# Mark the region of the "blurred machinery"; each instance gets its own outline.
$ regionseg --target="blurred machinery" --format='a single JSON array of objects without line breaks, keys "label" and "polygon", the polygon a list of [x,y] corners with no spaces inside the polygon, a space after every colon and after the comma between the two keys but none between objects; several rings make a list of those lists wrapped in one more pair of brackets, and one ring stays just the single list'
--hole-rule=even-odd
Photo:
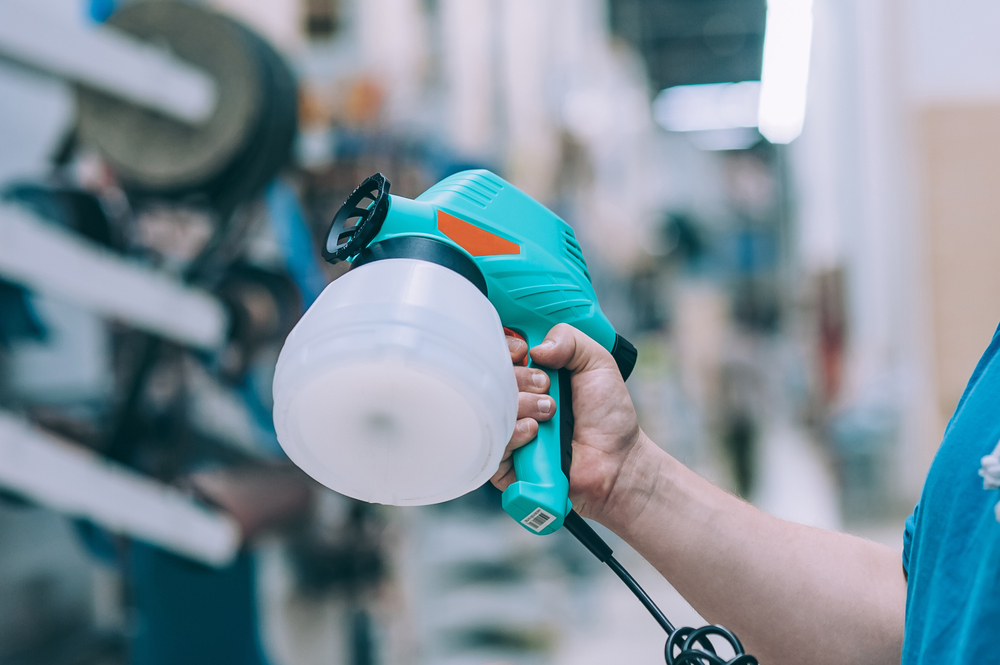
[{"label": "blurred machinery", "polygon": [[[53,342],[26,354],[13,345],[6,385],[6,402],[29,416],[44,408],[63,431],[73,431],[72,421],[81,419],[75,402],[85,394],[89,404],[86,442],[113,460],[168,480],[172,474],[161,468],[143,468],[140,421],[150,416],[146,385],[157,373],[176,374],[190,348],[211,380],[235,385],[244,380],[259,347],[280,339],[297,316],[302,300],[294,283],[281,267],[250,265],[240,259],[246,248],[233,238],[247,232],[233,224],[237,205],[259,194],[287,160],[296,123],[294,78],[282,60],[264,41],[232,20],[180,2],[132,3],[112,17],[113,28],[79,32],[88,39],[105,39],[115,48],[144,54],[151,49],[121,35],[132,34],[176,55],[161,54],[156,66],[208,77],[216,93],[210,113],[199,119],[168,117],[160,105],[112,95],[113,85],[79,87],[78,121],[61,158],[68,161],[76,146],[98,149],[112,177],[85,190],[61,184],[69,175],[57,169],[50,183],[22,183],[8,186],[3,195],[4,242],[0,276],[25,290],[17,304]],[[107,349],[101,360],[114,367],[114,386],[65,392],[36,384],[42,374],[57,376],[51,363],[60,360],[68,367],[82,360],[69,346],[82,328],[69,322],[90,317],[95,345]],[[5,25],[34,29],[46,24],[24,3],[11,3]],[[21,51],[8,39],[3,50],[50,73],[63,74],[38,54]],[[166,385],[159,388],[158,405],[168,410],[178,388]],[[47,325],[46,310],[75,312],[68,317],[58,312]],[[112,79],[116,61],[107,61],[107,77]],[[233,550],[211,562],[222,563],[235,554]],[[109,329],[96,316],[117,322]],[[212,43],[206,57],[196,49]],[[103,76],[96,67],[89,78]],[[174,472],[185,464],[174,461]]]},{"label": "blurred machinery", "polygon": [[[324,281],[317,266],[290,266],[293,250],[311,241],[291,188],[275,178],[289,160],[297,123],[297,82],[286,62],[264,39],[234,20],[190,3],[128,2],[103,25],[85,26],[20,0],[0,7],[0,58],[36,73],[76,83],[77,117],[47,178],[7,184],[0,195],[0,479],[4,511],[34,503],[71,517],[90,553],[118,566],[128,581],[120,603],[137,610],[141,627],[117,626],[132,633],[132,662],[211,662],[243,652],[263,663],[256,633],[253,569],[242,547],[261,530],[308,513],[312,486],[286,468],[274,442],[269,413],[269,346],[279,343]],[[112,641],[103,655],[56,646],[91,643],[85,621],[42,623],[16,631],[0,618],[0,663],[117,662],[121,641]],[[9,567],[0,584],[6,593],[31,582]]]},{"label": "blurred machinery", "polygon": [[293,74],[279,55],[263,39],[234,20],[183,3],[149,2],[127,4],[109,19],[108,25],[147,42],[157,43],[209,76],[216,86],[216,102],[211,114],[194,125],[174,120],[95,89],[79,89],[79,139],[84,144],[96,146],[132,198],[202,199],[225,221],[238,204],[259,193],[289,156],[297,120],[296,87]]}]

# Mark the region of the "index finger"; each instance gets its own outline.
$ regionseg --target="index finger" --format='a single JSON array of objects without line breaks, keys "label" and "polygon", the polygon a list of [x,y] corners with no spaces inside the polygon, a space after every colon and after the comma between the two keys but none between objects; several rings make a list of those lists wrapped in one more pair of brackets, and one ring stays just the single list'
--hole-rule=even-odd
[{"label": "index finger", "polygon": [[511,331],[505,329],[507,343],[510,351],[512,363],[516,365],[525,365],[528,355],[528,346],[525,340]]}]

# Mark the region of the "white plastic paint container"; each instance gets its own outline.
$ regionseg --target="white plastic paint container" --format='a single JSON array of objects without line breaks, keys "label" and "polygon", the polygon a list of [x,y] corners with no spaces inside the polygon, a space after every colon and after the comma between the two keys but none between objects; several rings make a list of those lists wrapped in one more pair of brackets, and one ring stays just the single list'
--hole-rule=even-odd
[{"label": "white plastic paint container", "polygon": [[423,505],[448,501],[481,486],[496,471],[516,422],[517,389],[506,339],[497,312],[485,296],[467,279],[440,265],[413,259],[386,259],[355,268],[328,286],[289,335],[279,357],[274,378],[274,420],[279,441],[291,460],[320,483],[342,494],[367,502],[397,505]]}]

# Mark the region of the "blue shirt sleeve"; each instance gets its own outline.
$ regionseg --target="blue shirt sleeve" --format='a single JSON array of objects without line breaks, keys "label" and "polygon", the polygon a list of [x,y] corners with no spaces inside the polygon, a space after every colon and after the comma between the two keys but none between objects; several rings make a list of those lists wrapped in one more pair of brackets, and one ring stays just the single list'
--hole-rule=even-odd
[{"label": "blue shirt sleeve", "polygon": [[920,507],[918,503],[915,507],[913,513],[907,518],[905,523],[903,540],[902,563],[904,572],[908,577],[909,573],[910,554],[915,526],[916,517]]}]

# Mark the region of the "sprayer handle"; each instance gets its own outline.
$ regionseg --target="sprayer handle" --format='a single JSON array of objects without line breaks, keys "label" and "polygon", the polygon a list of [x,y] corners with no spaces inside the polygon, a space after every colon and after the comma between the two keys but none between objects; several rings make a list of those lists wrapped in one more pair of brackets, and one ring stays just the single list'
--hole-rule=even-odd
[{"label": "sprayer handle", "polygon": [[536,438],[513,452],[513,462],[517,480],[503,492],[502,503],[504,510],[529,531],[543,535],[559,530],[572,505],[568,497],[569,483],[568,479],[573,427],[573,421],[570,372],[563,370],[555,370],[534,365],[533,361],[528,365],[546,372],[550,380],[549,394],[556,405],[556,415],[548,421],[540,422]]}]

